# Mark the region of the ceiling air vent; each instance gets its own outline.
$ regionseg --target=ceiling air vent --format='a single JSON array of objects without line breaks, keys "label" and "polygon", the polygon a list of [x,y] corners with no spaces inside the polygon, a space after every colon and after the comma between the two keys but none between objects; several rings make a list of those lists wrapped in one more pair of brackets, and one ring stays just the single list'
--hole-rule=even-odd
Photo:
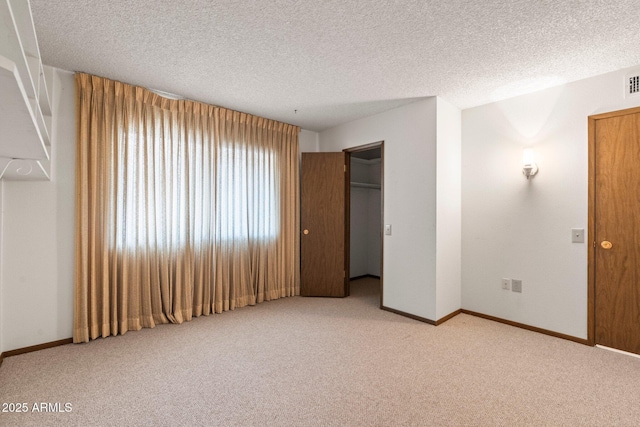
[{"label": "ceiling air vent", "polygon": [[625,76],[625,97],[631,97],[640,95],[640,71],[635,71],[630,73]]}]

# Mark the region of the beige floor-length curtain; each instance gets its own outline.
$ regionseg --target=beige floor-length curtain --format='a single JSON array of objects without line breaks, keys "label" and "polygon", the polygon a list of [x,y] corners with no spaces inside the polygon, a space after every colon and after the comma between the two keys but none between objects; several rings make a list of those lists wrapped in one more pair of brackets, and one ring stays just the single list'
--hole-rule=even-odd
[{"label": "beige floor-length curtain", "polygon": [[228,310],[277,298],[299,294],[298,149],[298,127],[196,102],[164,98],[146,89],[78,72],[76,76],[77,103],[76,272],[74,342],[81,342],[164,323],[181,323],[195,316]]}]

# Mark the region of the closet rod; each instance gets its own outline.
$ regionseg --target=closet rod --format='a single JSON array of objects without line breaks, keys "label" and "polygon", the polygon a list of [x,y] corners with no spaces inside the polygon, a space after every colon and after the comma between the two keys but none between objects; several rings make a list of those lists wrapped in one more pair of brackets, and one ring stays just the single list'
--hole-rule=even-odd
[{"label": "closet rod", "polygon": [[352,182],[350,183],[352,187],[366,188],[375,189],[381,189],[381,185],[379,184],[364,183],[356,182]]}]

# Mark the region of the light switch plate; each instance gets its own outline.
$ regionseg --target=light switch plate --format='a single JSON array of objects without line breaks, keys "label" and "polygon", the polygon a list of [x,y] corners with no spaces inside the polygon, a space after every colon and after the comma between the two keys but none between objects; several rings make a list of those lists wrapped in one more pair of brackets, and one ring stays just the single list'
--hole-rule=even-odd
[{"label": "light switch plate", "polygon": [[573,229],[572,230],[572,243],[584,243],[584,229],[575,228]]},{"label": "light switch plate", "polygon": [[390,235],[392,234],[391,229],[391,224],[385,224],[384,228],[385,232],[385,235]]}]

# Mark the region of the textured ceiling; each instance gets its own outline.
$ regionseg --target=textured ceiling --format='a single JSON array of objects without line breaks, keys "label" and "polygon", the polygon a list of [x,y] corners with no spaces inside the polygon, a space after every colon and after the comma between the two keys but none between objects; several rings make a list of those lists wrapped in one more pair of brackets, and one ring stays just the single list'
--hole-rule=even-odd
[{"label": "textured ceiling", "polygon": [[439,95],[462,109],[558,84],[640,64],[640,36],[638,0],[520,0],[442,1],[286,0],[252,1],[217,0],[31,0],[36,30],[44,63],[68,70],[87,72],[278,120],[317,131],[408,103],[418,98]]}]

